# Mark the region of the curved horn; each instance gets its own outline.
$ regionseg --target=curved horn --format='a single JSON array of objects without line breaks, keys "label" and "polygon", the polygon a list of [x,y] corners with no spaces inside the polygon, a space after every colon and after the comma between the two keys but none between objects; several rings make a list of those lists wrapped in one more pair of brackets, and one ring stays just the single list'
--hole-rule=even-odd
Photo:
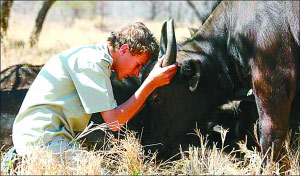
[{"label": "curved horn", "polygon": [[164,22],[162,26],[161,33],[160,43],[160,47],[159,58],[160,58],[166,53],[167,47],[167,21],[164,21]]},{"label": "curved horn", "polygon": [[170,19],[167,24],[167,43],[166,58],[163,62],[162,65],[163,67],[166,66],[173,64],[176,62],[177,50],[175,34],[174,27],[174,20],[172,19]]}]

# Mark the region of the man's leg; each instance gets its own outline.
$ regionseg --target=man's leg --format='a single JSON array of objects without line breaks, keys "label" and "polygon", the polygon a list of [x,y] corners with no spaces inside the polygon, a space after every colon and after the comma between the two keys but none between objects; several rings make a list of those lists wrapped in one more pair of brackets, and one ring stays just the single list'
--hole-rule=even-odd
[{"label": "man's leg", "polygon": [[68,161],[68,165],[72,163],[74,163],[76,155],[79,154],[79,148],[78,144],[74,143],[69,143],[68,141],[65,137],[61,136],[58,136],[46,144],[45,145],[48,150],[52,151],[52,154],[56,156],[61,157],[63,160],[64,158],[67,163]]}]

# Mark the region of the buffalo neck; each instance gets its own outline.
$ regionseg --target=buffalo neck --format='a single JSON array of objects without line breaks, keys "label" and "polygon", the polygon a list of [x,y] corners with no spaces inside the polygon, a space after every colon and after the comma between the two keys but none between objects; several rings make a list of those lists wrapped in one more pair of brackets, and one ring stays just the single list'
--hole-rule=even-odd
[{"label": "buffalo neck", "polygon": [[[230,36],[230,27],[229,29],[230,21],[230,17],[232,5],[232,2],[222,1],[215,9],[196,34],[193,35],[190,39],[183,43],[182,47],[179,49],[178,53],[177,62],[181,63],[183,62],[182,58],[187,59],[201,60],[201,77],[209,75],[210,78],[214,77],[218,80],[226,77],[224,80],[229,82],[228,86],[231,82],[229,74],[231,67],[229,63],[227,52],[227,42]],[[232,88],[229,86],[227,93],[231,92]]]}]

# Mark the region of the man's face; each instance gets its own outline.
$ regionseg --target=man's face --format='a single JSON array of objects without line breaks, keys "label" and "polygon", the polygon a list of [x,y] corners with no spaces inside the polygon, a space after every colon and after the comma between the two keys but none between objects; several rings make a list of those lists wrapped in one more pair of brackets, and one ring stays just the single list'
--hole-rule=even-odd
[{"label": "man's face", "polygon": [[149,58],[149,56],[147,53],[143,53],[139,55],[132,55],[129,50],[125,50],[127,51],[123,53],[125,54],[120,55],[117,61],[114,65],[114,70],[119,80],[123,79],[124,78],[135,76],[136,77],[138,76],[140,71],[147,62]]}]

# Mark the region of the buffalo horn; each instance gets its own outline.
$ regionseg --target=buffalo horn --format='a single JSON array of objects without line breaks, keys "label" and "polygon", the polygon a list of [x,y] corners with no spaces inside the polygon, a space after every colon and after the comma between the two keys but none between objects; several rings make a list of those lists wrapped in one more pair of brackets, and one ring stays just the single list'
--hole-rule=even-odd
[{"label": "buffalo horn", "polygon": [[[162,64],[163,67],[173,64],[176,62],[177,50],[175,34],[174,27],[174,21],[175,20],[171,19],[167,22],[167,44],[166,55],[165,59]],[[164,30],[163,28],[162,30]]]},{"label": "buffalo horn", "polygon": [[167,47],[167,21],[164,21],[163,26],[162,24],[161,34],[160,43],[160,47],[159,58],[160,58],[165,54]]}]

